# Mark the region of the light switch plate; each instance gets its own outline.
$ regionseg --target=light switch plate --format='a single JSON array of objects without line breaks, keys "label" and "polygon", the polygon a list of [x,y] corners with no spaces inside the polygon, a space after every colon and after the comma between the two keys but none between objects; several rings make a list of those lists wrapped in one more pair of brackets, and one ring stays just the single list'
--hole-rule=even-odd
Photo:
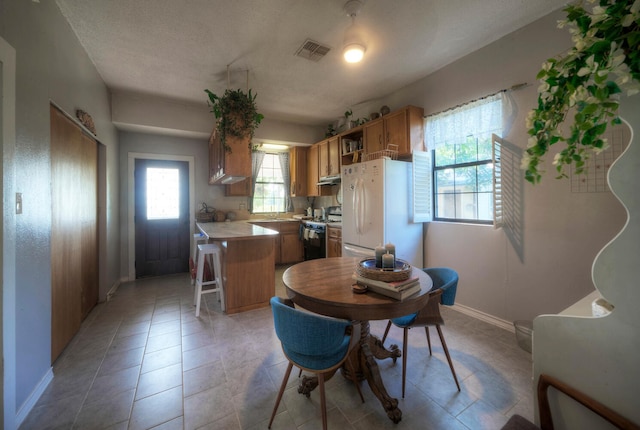
[{"label": "light switch plate", "polygon": [[22,193],[16,193],[16,214],[22,214]]}]

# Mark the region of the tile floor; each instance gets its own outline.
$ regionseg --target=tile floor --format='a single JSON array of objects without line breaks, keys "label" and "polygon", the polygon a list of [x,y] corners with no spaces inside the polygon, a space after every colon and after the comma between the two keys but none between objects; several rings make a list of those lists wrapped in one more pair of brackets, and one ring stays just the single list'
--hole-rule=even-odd
[{"label": "tile floor", "polygon": [[[135,281],[121,285],[111,301],[98,305],[83,323],[81,329],[54,365],[54,379],[19,429],[29,429],[266,429],[287,362],[274,331],[270,308],[227,316],[221,312],[215,295],[205,295],[206,302],[199,319],[194,316],[193,297],[188,274]],[[397,398],[404,417],[399,424],[391,423],[367,385],[363,384],[364,404],[360,402],[353,385],[338,374],[326,384],[329,429],[498,429],[516,412],[532,420],[531,356],[519,348],[512,333],[443,307],[446,324],[443,328],[462,389],[457,391],[437,336],[433,336],[433,356],[429,357],[424,330],[409,331],[410,343],[406,398],[401,400],[401,361],[382,360],[378,362],[388,393]],[[297,393],[297,374],[293,371],[272,429],[321,429],[318,394],[314,391],[309,399]],[[393,327],[386,344],[395,343],[401,346],[402,330]],[[281,267],[276,272],[276,295],[285,296],[280,277],[285,268]],[[387,321],[371,321],[371,331],[381,336]]]}]

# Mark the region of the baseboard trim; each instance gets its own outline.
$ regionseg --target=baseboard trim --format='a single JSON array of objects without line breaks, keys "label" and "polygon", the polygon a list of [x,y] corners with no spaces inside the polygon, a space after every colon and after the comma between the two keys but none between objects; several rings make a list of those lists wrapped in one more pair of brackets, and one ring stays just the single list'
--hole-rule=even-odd
[{"label": "baseboard trim", "polygon": [[107,294],[106,299],[107,302],[111,300],[112,296],[116,293],[119,287],[122,283],[127,281],[127,278],[119,278],[113,285]]},{"label": "baseboard trim", "polygon": [[23,404],[19,409],[16,415],[16,428],[20,428],[23,422],[36,404],[52,380],[54,376],[52,368],[49,368],[48,370],[32,392]]},{"label": "baseboard trim", "polygon": [[452,307],[452,309],[472,317],[483,321],[493,325],[511,332],[515,334],[515,329],[512,322],[504,320],[469,307],[464,305],[454,304]]}]

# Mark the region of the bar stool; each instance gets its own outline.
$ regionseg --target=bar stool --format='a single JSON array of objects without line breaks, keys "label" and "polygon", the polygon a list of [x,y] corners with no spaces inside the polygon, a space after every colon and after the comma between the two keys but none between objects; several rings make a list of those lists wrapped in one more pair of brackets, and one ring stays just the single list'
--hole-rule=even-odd
[{"label": "bar stool", "polygon": [[[207,242],[207,237],[201,233],[197,233],[193,235],[193,246],[191,256],[194,268],[196,267],[198,259],[198,244]],[[195,281],[196,277],[194,273],[191,277],[191,285],[195,285]]]},{"label": "bar stool", "polygon": [[[222,311],[225,311],[225,304],[221,265],[221,250],[219,245],[211,243],[206,244],[201,244],[197,245],[198,252],[197,269],[195,284],[194,301],[196,308],[195,316],[198,317],[200,312],[201,296],[208,293],[219,292]],[[213,259],[213,280],[209,281],[203,281],[204,271],[204,265],[205,259]],[[204,286],[215,285],[214,288],[203,289]]]}]

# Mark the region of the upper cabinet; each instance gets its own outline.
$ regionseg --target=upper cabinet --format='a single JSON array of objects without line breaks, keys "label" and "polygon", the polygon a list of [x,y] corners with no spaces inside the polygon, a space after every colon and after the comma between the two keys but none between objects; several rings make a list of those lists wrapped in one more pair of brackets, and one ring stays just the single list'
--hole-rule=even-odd
[{"label": "upper cabinet", "polygon": [[225,186],[225,196],[252,196],[252,181],[251,176],[245,179]]},{"label": "upper cabinet", "polygon": [[338,135],[333,137],[329,138],[328,142],[329,160],[328,172],[328,176],[340,175],[340,161],[341,155],[340,138]]},{"label": "upper cabinet", "polygon": [[331,187],[325,186],[318,186],[320,175],[320,166],[319,153],[321,143],[317,143],[308,148],[307,155],[307,196],[313,197],[314,196],[320,196],[331,195]]},{"label": "upper cabinet", "polygon": [[408,106],[404,108],[386,115],[376,120],[364,124],[363,135],[364,149],[366,154],[370,154],[378,151],[395,148],[387,145],[396,145],[398,152],[398,158],[410,158],[413,151],[424,151],[424,145],[423,141],[424,135],[424,109],[413,106]]},{"label": "upper cabinet", "polygon": [[290,196],[295,197],[308,196],[307,175],[307,148],[305,147],[295,146],[289,149],[290,177]]},{"label": "upper cabinet", "polygon": [[319,149],[319,176],[322,177],[340,175],[340,136],[334,136],[318,143]]},{"label": "upper cabinet", "polygon": [[241,181],[251,177],[251,152],[249,147],[250,137],[242,138],[237,138],[233,136],[227,136],[226,143],[229,149],[227,151],[219,138],[218,133],[214,128],[209,140],[209,184],[222,184],[226,185]]}]

